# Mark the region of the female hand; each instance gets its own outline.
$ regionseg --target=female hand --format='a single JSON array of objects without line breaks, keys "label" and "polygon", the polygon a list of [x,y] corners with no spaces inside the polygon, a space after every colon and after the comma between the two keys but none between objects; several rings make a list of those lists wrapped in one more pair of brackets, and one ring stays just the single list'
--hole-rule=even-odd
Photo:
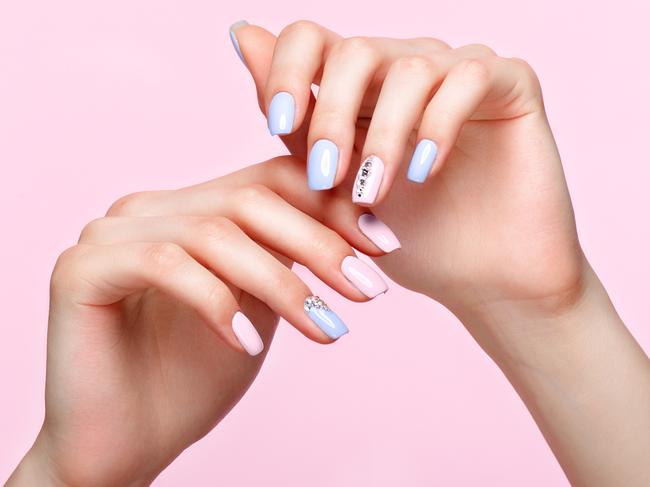
[{"label": "female hand", "polygon": [[182,190],[139,193],[118,200],[104,217],[86,225],[77,245],[61,254],[52,276],[46,393],[46,417],[37,441],[8,484],[45,485],[58,481],[65,485],[146,485],[185,448],[209,432],[241,398],[259,370],[280,315],[311,339],[327,344],[348,331],[344,323],[330,310],[317,304],[305,312],[303,305],[312,292],[288,267],[298,260],[345,297],[361,302],[387,290],[380,276],[355,257],[350,243],[376,256],[382,253],[360,233],[347,232],[347,241],[325,225],[299,211],[268,187],[249,183],[257,175],[253,170]]},{"label": "female hand", "polygon": [[[475,45],[453,48],[436,39],[344,38],[316,24],[304,20],[287,26],[277,38],[258,26],[235,23],[230,34],[254,80],[260,106],[273,133],[281,135],[290,152],[307,159],[308,188],[341,194],[359,205],[369,206],[398,234],[403,250],[376,260],[396,282],[430,296],[450,308],[504,372],[527,405],[573,485],[647,485],[650,480],[647,458],[650,452],[650,387],[650,361],[620,320],[601,283],[585,259],[578,240],[572,208],[557,148],[546,118],[539,82],[533,70],[522,60],[501,58],[485,46]],[[317,98],[310,93],[312,82],[319,86]],[[338,224],[355,228],[356,222],[351,219]]]},{"label": "female hand", "polygon": [[[545,116],[539,84],[533,70],[523,61],[498,57],[486,46],[474,45],[453,49],[436,39],[344,38],[314,23],[303,21],[288,25],[277,38],[258,26],[237,24],[234,35],[256,85],[261,108],[269,117],[269,126],[277,133],[278,120],[287,120],[283,140],[296,155],[308,155],[308,178],[312,189],[332,188],[345,181],[343,191],[352,191],[352,199],[364,205],[379,205],[373,210],[398,234],[404,249],[378,262],[394,280],[410,288],[427,294],[460,313],[470,309],[478,313],[504,301],[535,304],[550,310],[573,303],[581,293],[586,268],[577,238],[573,214],[558,152]],[[372,156],[371,166],[361,199],[348,167]],[[320,140],[331,140],[339,150],[324,151],[316,147]],[[329,183],[321,186],[314,181],[323,181],[320,169],[328,169]],[[310,95],[310,83],[319,84],[318,99]],[[295,100],[295,116],[290,108],[290,99]],[[408,162],[406,174],[399,170]]]}]

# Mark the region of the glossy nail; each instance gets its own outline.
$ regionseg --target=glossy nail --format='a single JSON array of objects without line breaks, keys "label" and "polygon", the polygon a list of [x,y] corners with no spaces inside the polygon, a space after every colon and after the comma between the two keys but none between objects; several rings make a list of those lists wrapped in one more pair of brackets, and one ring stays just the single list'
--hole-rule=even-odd
[{"label": "glossy nail", "polygon": [[373,214],[365,213],[358,218],[358,225],[362,233],[367,237],[378,247],[384,252],[389,253],[402,247],[398,239],[389,227]]},{"label": "glossy nail", "polygon": [[313,190],[325,190],[333,187],[337,170],[339,153],[338,148],[332,141],[325,139],[320,139],[314,143],[309,154],[307,171],[309,188]]},{"label": "glossy nail", "polygon": [[341,271],[350,282],[360,291],[369,298],[373,298],[380,294],[385,293],[388,289],[386,283],[378,273],[367,264],[356,257],[350,256],[346,256],[341,265]]},{"label": "glossy nail", "polygon": [[241,20],[236,22],[230,26],[229,31],[230,38],[232,43],[235,50],[242,62],[246,65],[246,62],[242,54],[237,37],[236,36],[236,31],[240,28],[249,25],[246,20]]},{"label": "glossy nail", "polygon": [[239,342],[249,355],[254,356],[262,352],[264,348],[263,342],[255,327],[245,315],[239,311],[238,311],[233,318],[232,325],[233,330]]},{"label": "glossy nail", "polygon": [[295,102],[293,96],[287,92],[277,92],[274,96],[269,107],[268,116],[268,127],[271,135],[280,135],[292,133],[295,114]]},{"label": "glossy nail", "polygon": [[304,309],[312,321],[329,337],[333,339],[337,339],[349,331],[344,322],[326,305],[324,301],[317,296],[308,296],[304,302]]},{"label": "glossy nail", "polygon": [[378,157],[374,155],[370,155],[360,165],[353,188],[352,200],[354,203],[371,204],[375,201],[381,184],[384,172],[384,165],[382,160]]},{"label": "glossy nail", "polygon": [[427,178],[431,171],[437,155],[437,146],[434,141],[426,139],[422,139],[417,145],[409,165],[407,175],[408,179],[414,182],[423,183]]}]

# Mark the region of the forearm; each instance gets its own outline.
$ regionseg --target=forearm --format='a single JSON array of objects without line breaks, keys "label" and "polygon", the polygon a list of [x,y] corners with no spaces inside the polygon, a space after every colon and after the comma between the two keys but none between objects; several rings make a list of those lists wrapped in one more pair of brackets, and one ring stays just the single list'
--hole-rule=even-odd
[{"label": "forearm", "polygon": [[487,313],[468,313],[460,317],[469,330],[500,367],[525,403],[572,484],[589,486],[650,485],[650,361],[619,318],[602,285],[591,269],[587,267],[583,292],[574,306],[564,312],[553,315],[532,315],[517,306],[495,306]]}]

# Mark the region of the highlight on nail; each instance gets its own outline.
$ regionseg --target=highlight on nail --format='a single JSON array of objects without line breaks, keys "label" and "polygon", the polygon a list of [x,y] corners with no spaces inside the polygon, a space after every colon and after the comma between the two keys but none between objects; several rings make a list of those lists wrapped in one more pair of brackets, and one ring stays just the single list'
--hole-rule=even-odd
[{"label": "highlight on nail", "polygon": [[380,249],[384,252],[388,253],[401,248],[401,244],[397,237],[389,227],[372,213],[363,213],[358,220],[358,226],[362,233]]},{"label": "highlight on nail", "polygon": [[238,311],[234,316],[232,322],[232,329],[239,342],[249,355],[254,356],[262,352],[264,348],[263,342],[259,334],[254,326],[251,322],[242,312]]}]

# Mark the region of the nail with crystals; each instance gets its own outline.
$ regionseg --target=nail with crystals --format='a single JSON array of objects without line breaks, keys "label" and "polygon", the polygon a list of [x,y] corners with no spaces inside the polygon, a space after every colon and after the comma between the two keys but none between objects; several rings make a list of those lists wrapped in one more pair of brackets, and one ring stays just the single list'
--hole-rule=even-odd
[{"label": "nail with crystals", "polygon": [[382,160],[376,155],[370,155],[360,165],[353,188],[352,200],[354,203],[367,204],[373,204],[377,196],[382,180],[384,172],[384,165]]},{"label": "nail with crystals", "polygon": [[402,247],[396,236],[389,227],[373,214],[365,213],[358,218],[358,226],[362,233],[384,252],[389,253]]},{"label": "nail with crystals", "polygon": [[308,296],[304,302],[304,308],[309,317],[326,335],[332,339],[337,339],[349,331],[345,324],[326,304],[322,299],[317,296]]}]

